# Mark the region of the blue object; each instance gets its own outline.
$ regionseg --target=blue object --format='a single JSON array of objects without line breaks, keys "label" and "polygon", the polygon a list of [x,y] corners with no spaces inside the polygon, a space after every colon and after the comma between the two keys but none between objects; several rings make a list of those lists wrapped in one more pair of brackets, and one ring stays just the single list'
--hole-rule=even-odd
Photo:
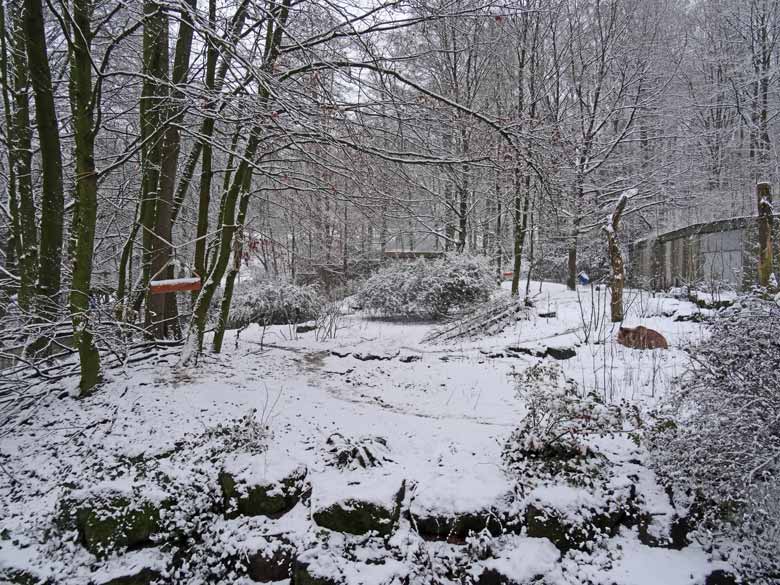
[{"label": "blue object", "polygon": [[590,283],[590,279],[587,273],[583,271],[578,274],[577,279],[579,284],[582,285],[586,285]]}]

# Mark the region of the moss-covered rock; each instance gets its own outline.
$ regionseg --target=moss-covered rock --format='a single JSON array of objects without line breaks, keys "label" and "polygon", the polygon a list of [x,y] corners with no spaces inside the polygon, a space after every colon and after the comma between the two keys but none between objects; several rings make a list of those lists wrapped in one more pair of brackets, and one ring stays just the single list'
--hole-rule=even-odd
[{"label": "moss-covered rock", "polygon": [[557,510],[553,508],[539,506],[531,504],[526,511],[526,532],[529,537],[538,538],[547,538],[563,553],[569,550],[582,548],[585,544],[592,541],[600,535],[607,536],[613,536],[619,529],[623,516],[621,512],[583,510],[575,518],[571,518]]},{"label": "moss-covered rock", "polygon": [[398,518],[397,510],[388,508],[376,503],[350,499],[345,500],[313,513],[313,519],[320,526],[334,531],[355,534],[364,534],[372,531],[382,535],[389,534]]},{"label": "moss-covered rock", "polygon": [[343,585],[343,581],[335,576],[320,576],[313,569],[311,561],[296,559],[294,563],[292,581],[296,585]]},{"label": "moss-covered rock", "polygon": [[101,582],[100,585],[151,585],[156,581],[161,578],[161,574],[153,569],[147,568],[143,568],[135,573],[128,575],[116,577],[109,580]]},{"label": "moss-covered rock", "polygon": [[272,582],[285,580],[291,578],[292,567],[296,554],[296,549],[289,539],[283,536],[276,536],[272,537],[264,537],[258,540],[255,550],[247,553],[247,573],[251,580],[258,582]]},{"label": "moss-covered rock", "polygon": [[448,515],[431,514],[423,511],[412,514],[413,525],[425,540],[445,540],[454,544],[462,544],[470,533],[479,533],[485,529],[493,536],[497,536],[507,533],[519,533],[522,527],[522,519],[510,516],[497,510],[488,509],[480,511],[448,514]]},{"label": "moss-covered rock", "polygon": [[8,583],[14,585],[53,585],[54,582],[50,579],[42,578],[22,569],[14,568],[7,568],[5,569],[0,569],[0,583]]},{"label": "moss-covered rock", "polygon": [[238,465],[226,466],[218,477],[222,492],[226,518],[234,518],[238,516],[260,516],[279,517],[290,511],[300,500],[304,494],[307,469],[303,466],[290,466],[281,473],[262,474],[262,461],[243,460],[249,466],[242,468]]},{"label": "moss-covered rock", "polygon": [[364,534],[370,532],[375,532],[381,535],[386,535],[391,533],[398,520],[400,512],[400,506],[405,494],[405,482],[401,482],[400,488],[386,501],[380,498],[371,501],[348,495],[313,511],[312,518],[320,526],[334,531],[353,534]]},{"label": "moss-covered rock", "polygon": [[387,550],[361,551],[365,554],[358,560],[347,551],[337,546],[335,549],[323,546],[319,546],[302,553],[295,558],[292,582],[296,585],[392,585],[409,582],[409,569],[405,564],[391,557]]},{"label": "moss-covered rock", "polygon": [[717,569],[708,575],[705,580],[705,585],[736,585],[739,583],[745,583],[732,573],[721,569]]},{"label": "moss-covered rock", "polygon": [[161,532],[161,510],[171,505],[170,499],[148,498],[138,491],[103,489],[99,486],[94,490],[69,495],[60,502],[59,528],[74,528],[78,531],[79,541],[88,551],[101,559],[114,551],[124,550],[144,547],[152,543],[153,537]]},{"label": "moss-covered rock", "polygon": [[135,505],[123,497],[118,497],[105,502],[100,502],[97,506],[87,503],[76,511],[76,522],[80,541],[85,548],[97,556],[102,556],[113,550],[139,547],[150,543],[152,536],[160,531],[160,512],[158,507],[148,502]]}]

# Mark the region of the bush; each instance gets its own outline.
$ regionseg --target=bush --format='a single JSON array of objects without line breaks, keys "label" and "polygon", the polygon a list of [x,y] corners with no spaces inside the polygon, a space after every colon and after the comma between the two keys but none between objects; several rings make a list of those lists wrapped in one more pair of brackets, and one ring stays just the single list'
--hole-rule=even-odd
[{"label": "bush", "polygon": [[774,303],[751,298],[732,308],[716,314],[708,340],[690,349],[691,365],[672,391],[661,411],[660,420],[648,439],[654,464],[659,474],[672,487],[691,494],[697,500],[706,529],[724,537],[721,541],[738,543],[742,550],[734,552],[745,562],[743,569],[757,579],[780,569],[776,554],[780,547],[780,409],[780,308]]},{"label": "bush", "polygon": [[367,280],[356,296],[357,303],[365,310],[387,317],[422,318],[441,318],[455,309],[462,308],[474,303],[487,300],[496,287],[495,278],[486,258],[451,254],[439,259],[391,264],[381,269]]},{"label": "bush", "polygon": [[228,321],[227,329],[241,328],[253,323],[264,325],[273,325],[294,324],[317,319],[322,304],[317,288],[310,286],[300,286],[283,282],[271,282],[257,283],[251,282],[236,288]]},{"label": "bush", "polygon": [[520,425],[511,435],[503,451],[504,462],[517,475],[531,481],[555,478],[566,479],[580,484],[586,476],[596,476],[601,463],[589,444],[592,439],[621,431],[628,414],[619,405],[607,405],[595,394],[580,395],[575,381],[566,378],[560,366],[554,362],[538,362],[517,376],[516,386],[518,397],[524,400],[527,412]]}]

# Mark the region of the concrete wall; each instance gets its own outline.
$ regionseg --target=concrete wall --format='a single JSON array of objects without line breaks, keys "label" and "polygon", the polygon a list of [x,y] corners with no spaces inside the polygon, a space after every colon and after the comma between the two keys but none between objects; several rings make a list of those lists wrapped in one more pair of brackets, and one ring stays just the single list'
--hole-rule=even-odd
[{"label": "concrete wall", "polygon": [[747,290],[756,283],[757,233],[757,217],[745,217],[694,225],[635,242],[629,246],[628,280],[631,285],[663,291],[672,287],[693,284],[732,288],[736,290]]}]

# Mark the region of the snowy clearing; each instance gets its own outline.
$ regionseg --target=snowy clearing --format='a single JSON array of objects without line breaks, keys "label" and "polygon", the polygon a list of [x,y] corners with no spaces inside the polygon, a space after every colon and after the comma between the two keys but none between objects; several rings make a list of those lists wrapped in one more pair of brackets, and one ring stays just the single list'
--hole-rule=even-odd
[{"label": "snowy clearing", "polygon": [[[559,285],[545,284],[529,317],[491,338],[436,345],[422,342],[436,324],[384,321],[354,313],[344,316],[335,340],[316,341],[314,332],[297,334],[291,326],[249,327],[235,343],[235,332],[228,332],[223,355],[205,355],[198,366],[176,370],[174,353],[110,373],[111,381],[92,397],[75,401],[63,390],[51,394],[0,438],[0,574],[13,582],[92,583],[147,583],[163,577],[176,582],[208,582],[230,561],[250,570],[229,569],[221,582],[240,583],[264,576],[259,558],[293,566],[296,583],[486,583],[701,584],[716,570],[727,571],[729,564],[672,534],[685,509],[677,509],[643,463],[644,451],[625,434],[594,442],[593,448],[609,462],[609,476],[601,483],[579,487],[550,481],[526,492],[502,463],[502,448],[526,411],[516,392],[514,375],[543,360],[559,363],[568,377],[612,403],[627,401],[643,413],[652,407],[686,362],[683,345],[707,335],[701,324],[684,319],[699,309],[687,302],[628,291],[629,324],[642,324],[664,333],[670,350],[632,350],[615,343],[616,327],[590,319],[590,287],[573,294]],[[122,547],[87,550],[84,531],[62,521],[64,513],[97,500],[127,509],[155,510],[156,534],[179,530],[176,545],[128,533]],[[336,432],[343,450],[365,443],[371,465],[335,466],[328,439]],[[614,504],[640,506],[645,524],[616,519],[599,524]],[[213,431],[253,411],[255,423],[244,436]],[[560,361],[532,354],[547,347],[575,349],[576,356]],[[252,513],[251,495],[260,492],[275,509]],[[274,556],[282,542],[294,553]],[[234,495],[226,496],[227,475]]]}]

